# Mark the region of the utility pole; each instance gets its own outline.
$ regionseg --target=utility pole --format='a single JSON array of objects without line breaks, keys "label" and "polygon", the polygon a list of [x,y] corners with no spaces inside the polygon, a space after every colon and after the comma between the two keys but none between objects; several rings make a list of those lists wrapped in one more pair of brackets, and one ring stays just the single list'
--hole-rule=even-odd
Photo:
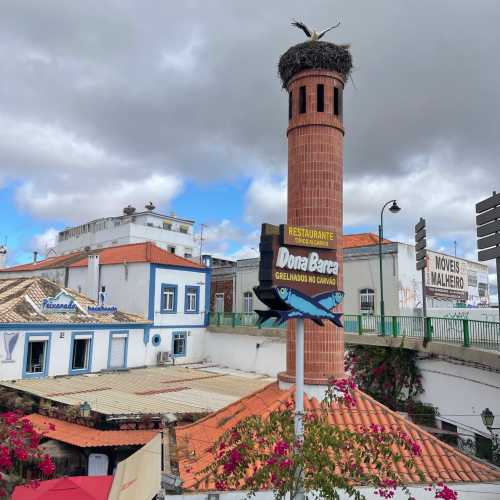
[{"label": "utility pole", "polygon": [[199,263],[202,264],[202,260],[203,242],[204,240],[203,235],[203,231],[206,226],[207,228],[206,224],[202,223],[201,225],[200,240],[200,244],[199,251],[200,255],[199,256]]}]

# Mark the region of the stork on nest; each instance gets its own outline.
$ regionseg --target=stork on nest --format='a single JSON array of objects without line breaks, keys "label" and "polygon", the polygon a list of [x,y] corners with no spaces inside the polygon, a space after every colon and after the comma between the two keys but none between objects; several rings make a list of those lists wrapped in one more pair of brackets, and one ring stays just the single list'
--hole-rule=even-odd
[{"label": "stork on nest", "polygon": [[[324,31],[318,32],[315,30],[311,30],[303,23],[294,19],[291,25],[300,29],[304,32],[309,39],[309,41],[314,42],[319,40],[328,32],[340,26],[340,21],[335,25],[323,30]],[[346,49],[350,48],[350,44],[339,45],[339,46]]]}]

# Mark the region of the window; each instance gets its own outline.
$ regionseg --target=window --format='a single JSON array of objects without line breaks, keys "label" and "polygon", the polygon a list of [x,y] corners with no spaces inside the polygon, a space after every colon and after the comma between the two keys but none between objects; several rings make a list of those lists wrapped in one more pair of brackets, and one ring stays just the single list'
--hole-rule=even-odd
[{"label": "window", "polygon": [[33,340],[29,339],[28,344],[26,366],[26,374],[40,374],[42,375],[46,373],[46,363],[48,344],[48,340]]},{"label": "window", "polygon": [[179,232],[184,234],[188,234],[188,227],[186,226],[182,226],[182,224],[179,228]]},{"label": "window", "polygon": [[162,313],[175,313],[177,308],[177,285],[172,285],[162,284],[161,291],[161,309],[160,307]]},{"label": "window", "polygon": [[185,313],[199,313],[199,287],[195,286],[187,286],[185,294]]},{"label": "window", "polygon": [[174,332],[172,339],[172,352],[174,357],[186,356],[186,340],[187,336],[186,332]]},{"label": "window", "polygon": [[338,116],[342,116],[342,92],[340,88],[336,87],[334,87],[333,101],[333,109],[334,115]]},{"label": "window", "polygon": [[253,312],[253,296],[252,292],[245,292],[244,295],[244,313],[249,314]]},{"label": "window", "polygon": [[306,87],[302,85],[299,89],[299,112],[302,114],[306,113]]},{"label": "window", "polygon": [[449,444],[454,446],[458,446],[458,436],[457,432],[458,430],[456,425],[443,421],[441,421],[441,426],[442,430],[449,432],[451,434],[443,434],[440,436],[441,440]]},{"label": "window", "polygon": [[175,254],[175,246],[168,246],[168,251],[173,254]]},{"label": "window", "polygon": [[483,459],[490,460],[491,462],[493,453],[492,440],[481,435],[475,433],[475,438],[476,456]]},{"label": "window", "polygon": [[317,84],[317,112],[324,112],[324,85],[322,84]]},{"label": "window", "polygon": [[289,94],[289,99],[288,116],[289,120],[292,119],[293,113],[293,98],[292,91],[290,91]]},{"label": "window", "polygon": [[184,257],[189,259],[192,258],[192,249],[188,248],[185,248],[185,250]]},{"label": "window", "polygon": [[91,338],[78,338],[79,337],[73,339],[72,351],[71,370],[89,370],[90,362],[89,364]]},{"label": "window", "polygon": [[172,223],[168,222],[163,222],[163,229],[168,230],[172,230]]},{"label": "window", "polygon": [[374,290],[368,288],[360,290],[360,311],[367,313],[374,313],[375,295]]},{"label": "window", "polygon": [[224,307],[224,293],[216,293],[216,305],[215,303],[217,313],[223,313],[225,308]]}]

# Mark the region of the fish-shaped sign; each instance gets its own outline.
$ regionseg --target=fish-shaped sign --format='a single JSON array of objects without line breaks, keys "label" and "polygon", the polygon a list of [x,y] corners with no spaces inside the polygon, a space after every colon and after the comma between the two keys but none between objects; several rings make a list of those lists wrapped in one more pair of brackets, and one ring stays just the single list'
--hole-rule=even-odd
[{"label": "fish-shaped sign", "polygon": [[334,313],[330,311],[343,301],[344,292],[340,291],[332,291],[315,295],[310,297],[297,290],[287,287],[277,287],[273,289],[274,296],[283,306],[283,308],[275,308],[268,310],[255,310],[259,317],[257,323],[259,325],[271,318],[275,318],[275,324],[278,325],[290,319],[310,319],[320,326],[324,326],[323,320],[327,320],[339,327],[343,327],[341,320],[342,313]]}]

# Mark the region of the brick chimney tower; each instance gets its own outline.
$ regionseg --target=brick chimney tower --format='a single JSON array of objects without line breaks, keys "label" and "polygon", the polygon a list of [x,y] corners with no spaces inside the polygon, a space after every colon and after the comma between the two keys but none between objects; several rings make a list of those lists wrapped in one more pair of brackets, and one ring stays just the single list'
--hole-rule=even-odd
[{"label": "brick chimney tower", "polygon": [[[338,289],[343,290],[342,239],[343,215],[343,93],[346,80],[352,67],[351,56],[347,49],[328,42],[310,41],[292,47],[280,58],[279,71],[283,84],[289,95],[288,150],[288,203],[287,220],[288,224],[304,227],[313,227],[333,231],[337,236],[337,257],[339,264]],[[325,385],[330,377],[342,377],[344,373],[344,331],[327,321],[322,328],[307,319],[304,328],[304,384],[309,385]],[[284,384],[295,383],[295,322],[289,321],[287,335],[287,370],[279,375],[279,380]]]}]

